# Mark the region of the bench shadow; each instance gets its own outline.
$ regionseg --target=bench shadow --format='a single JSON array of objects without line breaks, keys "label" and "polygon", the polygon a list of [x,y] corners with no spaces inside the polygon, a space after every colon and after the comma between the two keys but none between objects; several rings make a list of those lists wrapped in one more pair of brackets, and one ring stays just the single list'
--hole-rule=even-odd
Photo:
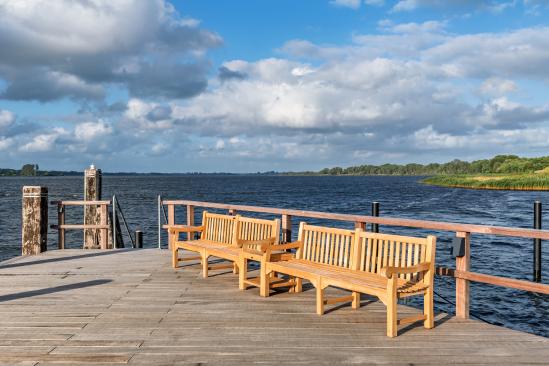
[{"label": "bench shadow", "polygon": [[[348,302],[341,303],[335,306],[328,308],[325,307],[325,311],[324,314],[328,314],[343,308],[351,307],[352,302],[350,301]],[[360,308],[356,310],[359,310],[366,306],[375,302],[377,302],[377,299],[371,298],[367,298],[363,295],[361,300],[360,303]]]},{"label": "bench shadow", "polygon": [[72,290],[82,288],[93,286],[102,285],[113,281],[109,279],[100,279],[98,280],[93,280],[70,284],[57,286],[53,287],[34,290],[11,294],[3,295],[0,296],[0,302],[2,302],[43,295]]},{"label": "bench shadow", "polygon": [[[403,327],[398,330],[398,335],[404,334],[416,328],[423,328],[423,321],[417,321],[417,322],[409,324]],[[445,314],[442,318],[438,319],[435,319],[435,327],[439,326],[443,324],[452,318],[453,316],[449,314]]]},{"label": "bench shadow", "polygon": [[21,267],[40,264],[53,263],[63,261],[74,260],[102,256],[115,254],[132,250],[130,249],[124,249],[118,250],[110,250],[103,252],[99,252],[70,256],[51,258],[29,261],[15,263],[5,264],[4,265],[0,264],[0,270],[5,269]]}]

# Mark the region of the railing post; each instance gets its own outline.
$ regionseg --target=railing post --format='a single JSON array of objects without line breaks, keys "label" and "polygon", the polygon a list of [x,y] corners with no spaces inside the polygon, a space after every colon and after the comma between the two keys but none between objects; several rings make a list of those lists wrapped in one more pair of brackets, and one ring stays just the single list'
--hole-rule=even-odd
[{"label": "railing post", "polygon": [[[174,225],[175,221],[175,207],[173,204],[169,204],[168,207],[168,225]],[[168,235],[168,247],[171,251],[172,247],[172,242],[171,235]]]},{"label": "railing post", "polygon": [[229,209],[228,212],[229,215],[234,216],[236,215],[236,210],[232,209]]},{"label": "railing post", "polygon": [[[541,239],[537,238],[533,240],[534,247],[533,272],[533,282],[541,282],[541,272],[542,254]],[[538,229],[538,230],[542,228],[542,205],[540,201],[534,201],[534,229]]]},{"label": "railing post", "polygon": [[161,249],[161,233],[162,225],[161,218],[162,200],[161,195],[158,195],[158,249]]},{"label": "railing post", "polygon": [[66,224],[65,223],[65,206],[60,202],[58,202],[57,212],[58,214],[58,249],[65,249],[65,230],[62,225]]},{"label": "railing post", "polygon": [[114,194],[112,197],[112,236],[113,248],[116,249],[117,247],[117,239],[116,234],[117,236],[116,225],[116,197]]},{"label": "railing post", "polygon": [[[372,213],[371,215],[375,217],[379,217],[379,202],[372,202]],[[379,224],[373,224],[371,225],[372,229],[372,232],[377,233],[379,233]]]},{"label": "railing post", "polygon": [[364,222],[357,222],[359,221],[355,222],[355,229],[358,228],[363,229],[361,230],[366,230],[366,223]]},{"label": "railing post", "polygon": [[290,215],[283,214],[281,217],[281,223],[282,239],[282,243],[288,243],[292,241],[292,216]]},{"label": "railing post", "polygon": [[[101,205],[100,206],[100,224],[105,226],[108,225],[108,205],[104,204],[103,204]],[[100,229],[101,234],[100,239],[100,243],[101,249],[107,249],[108,237],[108,230],[106,227]]]},{"label": "railing post", "polygon": [[[469,281],[465,279],[456,278],[456,317],[465,319],[469,318],[469,306],[470,300]],[[465,252],[463,257],[456,257],[456,271],[470,271],[470,233],[466,232],[456,232],[456,237],[464,238]]]},{"label": "railing post", "polygon": [[[186,212],[187,217],[186,218],[186,222],[188,226],[194,226],[194,219],[195,215],[194,210],[194,206],[190,205],[187,205]],[[187,240],[192,240],[192,237],[194,233],[189,232],[188,234],[187,232]]]}]

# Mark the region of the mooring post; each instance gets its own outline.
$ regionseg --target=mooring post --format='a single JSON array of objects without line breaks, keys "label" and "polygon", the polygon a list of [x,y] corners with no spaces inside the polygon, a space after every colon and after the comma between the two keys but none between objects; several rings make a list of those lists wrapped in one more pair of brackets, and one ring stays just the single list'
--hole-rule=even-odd
[{"label": "mooring post", "polygon": [[[534,245],[533,274],[533,282],[541,282],[541,268],[542,256],[541,239],[537,238],[533,240]],[[542,229],[542,205],[540,201],[534,201],[534,229]]]},{"label": "mooring post", "polygon": [[136,230],[135,233],[135,243],[136,248],[143,248],[143,232],[140,230]]},{"label": "mooring post", "polygon": [[283,214],[281,218],[282,243],[290,243],[292,240],[292,217],[291,215]]},{"label": "mooring post", "polygon": [[48,191],[47,187],[35,186],[24,186],[22,190],[22,256],[38,254],[47,250],[48,209]]},{"label": "mooring post", "polygon": [[[84,190],[84,201],[96,201],[101,200],[101,192],[102,174],[100,169],[96,169],[93,164],[87,169],[85,169]],[[84,249],[100,249],[102,241],[101,237],[103,234],[101,231],[93,229],[84,229],[84,243],[83,245]],[[101,224],[101,213],[99,208],[94,205],[84,205],[84,225],[97,225]]]},{"label": "mooring post", "polygon": [[[372,216],[377,217],[379,217],[379,202],[372,202]],[[372,232],[377,233],[379,232],[379,224],[375,224],[375,223],[371,225],[372,227]]]},{"label": "mooring post", "polygon": [[[469,280],[460,278],[456,278],[456,317],[465,319],[469,318],[470,289]],[[464,256],[460,257],[456,257],[456,271],[461,271],[468,272],[470,269],[470,233],[466,232],[457,232],[455,237],[464,238]]]}]

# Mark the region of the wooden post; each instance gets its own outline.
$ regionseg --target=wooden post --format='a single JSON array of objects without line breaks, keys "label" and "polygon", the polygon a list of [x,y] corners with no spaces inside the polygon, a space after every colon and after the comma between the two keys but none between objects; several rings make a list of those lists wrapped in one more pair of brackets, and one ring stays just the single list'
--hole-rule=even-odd
[{"label": "wooden post", "polygon": [[229,215],[234,216],[236,215],[236,210],[232,209],[229,209],[228,212]]},{"label": "wooden post", "polygon": [[[169,204],[168,207],[168,225],[174,225],[175,221],[175,207],[173,204]],[[172,248],[172,236],[170,235],[168,235],[168,244],[170,251]]]},{"label": "wooden post", "polygon": [[22,190],[22,255],[33,255],[38,254],[47,250],[48,208],[48,191],[47,187],[35,186],[24,186]]},{"label": "wooden post", "polygon": [[[103,225],[107,226],[108,224],[108,205],[101,205],[100,208],[100,224]],[[108,237],[108,230],[107,228],[103,228],[99,230],[101,234],[100,237],[100,243],[101,249],[107,249]]]},{"label": "wooden post", "polygon": [[355,229],[358,228],[362,229],[363,230],[367,229],[366,228],[366,223],[362,222],[355,222]]},{"label": "wooden post", "polygon": [[[101,200],[101,170],[96,168],[92,165],[87,169],[85,170],[84,191],[84,201],[96,201]],[[97,249],[101,248],[102,236],[102,232],[95,229],[84,229],[84,249]],[[101,214],[99,208],[94,205],[84,205],[84,225],[96,225],[100,224],[101,218]]]},{"label": "wooden post", "polygon": [[[469,285],[469,281],[465,279],[456,278],[456,317],[465,319],[469,318],[469,304],[470,300]],[[456,271],[470,271],[470,233],[466,232],[457,232],[455,236],[464,238],[465,254],[463,257],[456,257]]]},{"label": "wooden post", "polygon": [[292,216],[290,215],[283,214],[281,218],[282,238],[282,243],[288,243],[292,241]]},{"label": "wooden post", "polygon": [[[533,240],[534,245],[533,274],[533,282],[541,282],[542,258],[542,252],[541,239],[537,238]],[[540,230],[542,227],[542,205],[540,201],[535,201],[534,206],[534,229]]]},{"label": "wooden post", "polygon": [[65,206],[60,202],[59,202],[57,207],[58,217],[58,249],[65,249],[65,229],[61,226],[65,224]]},{"label": "wooden post", "polygon": [[[190,205],[187,205],[186,210],[186,224],[189,226],[194,226],[194,215],[195,217],[194,210],[194,206]],[[187,233],[187,240],[192,240],[193,238],[193,234],[195,233],[189,233],[191,232]]]}]

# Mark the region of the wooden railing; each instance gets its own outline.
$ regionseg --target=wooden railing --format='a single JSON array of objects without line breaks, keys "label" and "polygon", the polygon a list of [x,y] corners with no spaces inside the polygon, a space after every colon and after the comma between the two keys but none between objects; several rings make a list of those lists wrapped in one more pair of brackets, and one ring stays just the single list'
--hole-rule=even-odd
[{"label": "wooden railing", "polygon": [[[51,205],[57,205],[58,221],[58,225],[51,225],[50,228],[58,230],[58,249],[65,249],[65,230],[82,229],[82,230],[91,229],[100,230],[101,233],[100,238],[100,243],[101,249],[107,249],[108,245],[108,231],[109,227],[108,222],[108,208],[112,201],[105,200],[101,201],[52,201]],[[65,224],[65,206],[88,206],[90,205],[99,206],[100,220],[100,224]]]},{"label": "wooden railing", "polygon": [[282,238],[283,242],[291,241],[292,217],[301,217],[334,220],[352,222],[358,227],[365,229],[367,223],[380,225],[416,228],[430,230],[455,232],[456,237],[464,238],[465,248],[465,256],[456,258],[456,268],[437,267],[437,275],[454,277],[456,281],[456,316],[462,318],[468,318],[470,294],[469,287],[470,281],[534,292],[545,294],[549,294],[549,285],[527,281],[478,273],[470,271],[470,242],[471,234],[497,235],[510,237],[535,238],[549,241],[549,231],[521,228],[458,223],[360,215],[331,213],[290,209],[250,206],[183,200],[165,200],[160,203],[168,207],[167,224],[161,227],[165,228],[175,224],[175,206],[186,206],[186,225],[194,225],[194,207],[201,207],[227,210],[231,215],[239,211],[281,215]]}]

